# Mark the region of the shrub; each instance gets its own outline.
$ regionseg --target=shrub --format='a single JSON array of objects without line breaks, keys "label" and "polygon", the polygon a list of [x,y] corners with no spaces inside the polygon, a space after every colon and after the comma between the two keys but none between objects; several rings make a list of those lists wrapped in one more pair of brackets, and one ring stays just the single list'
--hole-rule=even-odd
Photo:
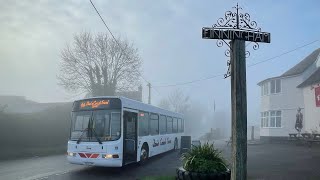
[{"label": "shrub", "polygon": [[190,151],[187,152],[182,155],[183,164],[183,168],[188,171],[194,172],[205,173],[216,173],[223,172],[227,171],[227,169],[225,161],[221,154],[221,152],[214,148],[213,144],[211,144],[205,143],[205,144],[198,146],[193,147]]}]

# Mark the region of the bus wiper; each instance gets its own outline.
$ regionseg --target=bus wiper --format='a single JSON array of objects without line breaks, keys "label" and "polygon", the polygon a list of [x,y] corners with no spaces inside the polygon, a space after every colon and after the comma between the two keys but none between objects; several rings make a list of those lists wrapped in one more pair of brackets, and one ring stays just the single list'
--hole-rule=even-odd
[{"label": "bus wiper", "polygon": [[97,135],[94,129],[95,128],[93,128],[89,125],[91,124],[90,121],[92,120],[89,120],[88,124],[88,128],[87,128],[84,130],[83,131],[81,135],[77,141],[77,144],[79,144],[82,138],[82,137],[87,130],[88,132],[89,138],[91,135],[91,133],[92,131],[95,137],[99,143],[100,144],[102,144],[102,142],[98,136]]},{"label": "bus wiper", "polygon": [[[82,129],[82,133],[77,141],[77,144],[79,144],[82,138],[82,137],[87,130],[89,130],[90,126],[91,117],[88,122],[87,128],[83,130]],[[89,131],[88,132],[89,134]]]},{"label": "bus wiper", "polygon": [[77,141],[77,144],[79,144],[82,138],[82,137],[84,134],[88,129],[87,127],[85,130],[82,130],[82,133]]},{"label": "bus wiper", "polygon": [[92,131],[95,137],[99,143],[100,144],[102,144],[101,140],[100,140],[95,131],[93,127],[92,128],[92,123],[93,119],[92,117],[89,121],[88,126],[88,132],[90,132],[89,135],[90,138],[92,135]]},{"label": "bus wiper", "polygon": [[103,144],[102,143],[100,139],[97,135],[94,129],[95,128],[90,128],[92,131],[96,139],[98,140],[99,144]]}]

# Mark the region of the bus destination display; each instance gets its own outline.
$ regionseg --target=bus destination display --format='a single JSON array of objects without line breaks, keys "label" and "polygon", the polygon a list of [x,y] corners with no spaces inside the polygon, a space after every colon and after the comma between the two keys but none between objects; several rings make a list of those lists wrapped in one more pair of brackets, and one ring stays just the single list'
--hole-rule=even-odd
[{"label": "bus destination display", "polygon": [[86,100],[76,101],[73,108],[73,111],[89,110],[102,109],[117,109],[121,108],[121,103],[120,99],[113,98],[111,99],[90,99]]}]

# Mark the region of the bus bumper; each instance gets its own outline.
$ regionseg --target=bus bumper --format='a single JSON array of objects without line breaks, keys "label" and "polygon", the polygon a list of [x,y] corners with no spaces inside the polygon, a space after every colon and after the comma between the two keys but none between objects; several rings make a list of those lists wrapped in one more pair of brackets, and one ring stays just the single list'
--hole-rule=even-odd
[{"label": "bus bumper", "polygon": [[72,157],[68,156],[67,159],[69,163],[74,164],[82,165],[93,166],[111,167],[122,167],[122,159],[119,158],[115,159],[116,158],[110,159],[104,159],[100,158],[94,159],[87,159],[76,157]]}]

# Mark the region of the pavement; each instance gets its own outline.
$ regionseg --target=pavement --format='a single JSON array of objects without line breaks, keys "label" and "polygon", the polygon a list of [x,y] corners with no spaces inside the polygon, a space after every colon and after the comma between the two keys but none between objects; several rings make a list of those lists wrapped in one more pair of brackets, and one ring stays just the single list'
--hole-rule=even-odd
[{"label": "pavement", "polygon": [[[73,165],[68,163],[64,155],[41,157],[19,160],[0,162],[0,180],[24,179],[28,180],[37,179],[62,180],[76,180],[88,179],[92,180],[109,179],[139,179],[146,176],[158,176],[163,175],[174,176],[176,167],[182,166],[179,153],[173,151],[151,158],[145,165],[141,166],[134,164],[121,168],[88,167],[79,165]],[[320,180],[320,146],[314,146],[311,148],[304,146],[292,144],[257,144],[255,145],[248,145],[248,180],[259,180]],[[215,146],[221,150],[225,158],[230,162],[231,158],[231,147],[226,145],[225,141],[215,141]]]}]

